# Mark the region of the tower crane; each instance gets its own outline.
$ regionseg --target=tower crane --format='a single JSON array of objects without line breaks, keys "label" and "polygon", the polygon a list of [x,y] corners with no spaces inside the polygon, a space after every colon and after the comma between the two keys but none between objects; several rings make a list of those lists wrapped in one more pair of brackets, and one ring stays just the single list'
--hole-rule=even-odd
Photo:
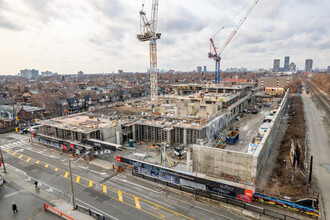
[{"label": "tower crane", "polygon": [[157,74],[157,45],[156,40],[160,39],[161,34],[160,33],[156,33],[158,16],[158,4],[159,0],[152,0],[152,2],[151,19],[149,21],[144,10],[144,4],[142,4],[142,8],[140,12],[140,34],[137,35],[138,40],[142,42],[149,41],[150,63],[150,89],[151,99],[152,101],[156,101],[158,97]]},{"label": "tower crane", "polygon": [[218,31],[214,36],[210,38],[210,52],[208,53],[208,57],[215,60],[215,84],[219,84],[220,82],[220,65],[221,55],[227,46],[231,41],[241,26],[247,18],[255,6],[259,1],[260,0],[253,0],[253,2],[248,9],[244,15],[234,29],[228,38],[220,49],[218,50],[217,46],[216,48],[215,46],[213,38],[221,31]]}]

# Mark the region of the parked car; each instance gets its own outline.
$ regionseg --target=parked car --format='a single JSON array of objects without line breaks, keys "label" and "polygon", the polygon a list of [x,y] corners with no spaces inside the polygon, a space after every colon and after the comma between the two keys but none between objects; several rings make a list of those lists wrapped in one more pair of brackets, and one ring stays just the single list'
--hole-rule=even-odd
[{"label": "parked car", "polygon": [[258,112],[258,110],[257,109],[253,109],[252,112],[252,114],[257,114]]}]

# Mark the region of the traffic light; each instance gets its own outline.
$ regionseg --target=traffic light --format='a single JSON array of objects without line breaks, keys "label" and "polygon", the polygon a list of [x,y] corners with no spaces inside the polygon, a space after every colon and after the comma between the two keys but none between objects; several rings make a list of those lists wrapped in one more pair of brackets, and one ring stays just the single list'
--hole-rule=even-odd
[{"label": "traffic light", "polygon": [[18,127],[16,127],[15,130],[15,132],[18,132]]}]

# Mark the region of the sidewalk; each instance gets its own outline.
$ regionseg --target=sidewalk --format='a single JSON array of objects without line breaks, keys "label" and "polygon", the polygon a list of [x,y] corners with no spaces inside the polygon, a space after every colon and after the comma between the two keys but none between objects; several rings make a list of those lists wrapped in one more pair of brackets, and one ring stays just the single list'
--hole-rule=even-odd
[{"label": "sidewalk", "polygon": [[[33,184],[28,183],[19,177],[13,172],[9,172],[3,176],[6,181],[6,183],[0,187],[0,219],[4,219],[9,220],[13,219],[18,220],[23,220],[30,219],[37,220],[42,219],[53,220],[57,220],[64,219],[48,211],[44,212],[44,202],[51,206],[63,213],[75,219],[93,220],[94,218],[81,212],[77,211],[72,211],[72,205],[65,201],[60,199],[49,193],[48,193],[41,189],[37,194],[33,185]],[[12,204],[16,202],[19,213],[13,213],[12,208]]]}]

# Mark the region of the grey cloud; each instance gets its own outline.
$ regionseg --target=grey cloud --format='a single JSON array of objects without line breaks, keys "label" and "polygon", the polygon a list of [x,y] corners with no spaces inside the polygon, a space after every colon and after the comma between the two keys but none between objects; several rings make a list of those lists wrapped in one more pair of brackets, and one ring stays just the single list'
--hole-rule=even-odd
[{"label": "grey cloud", "polygon": [[168,28],[170,31],[183,33],[196,32],[200,31],[206,26],[206,22],[202,19],[197,17],[194,13],[187,9],[183,7],[178,7],[172,11],[169,19],[168,17],[166,21],[165,19],[165,23],[161,23],[160,25],[160,29],[164,29]]},{"label": "grey cloud", "polygon": [[8,20],[7,20],[1,16],[0,17],[0,27],[12,30],[13,31],[19,31],[23,29],[22,27],[15,23]]}]

